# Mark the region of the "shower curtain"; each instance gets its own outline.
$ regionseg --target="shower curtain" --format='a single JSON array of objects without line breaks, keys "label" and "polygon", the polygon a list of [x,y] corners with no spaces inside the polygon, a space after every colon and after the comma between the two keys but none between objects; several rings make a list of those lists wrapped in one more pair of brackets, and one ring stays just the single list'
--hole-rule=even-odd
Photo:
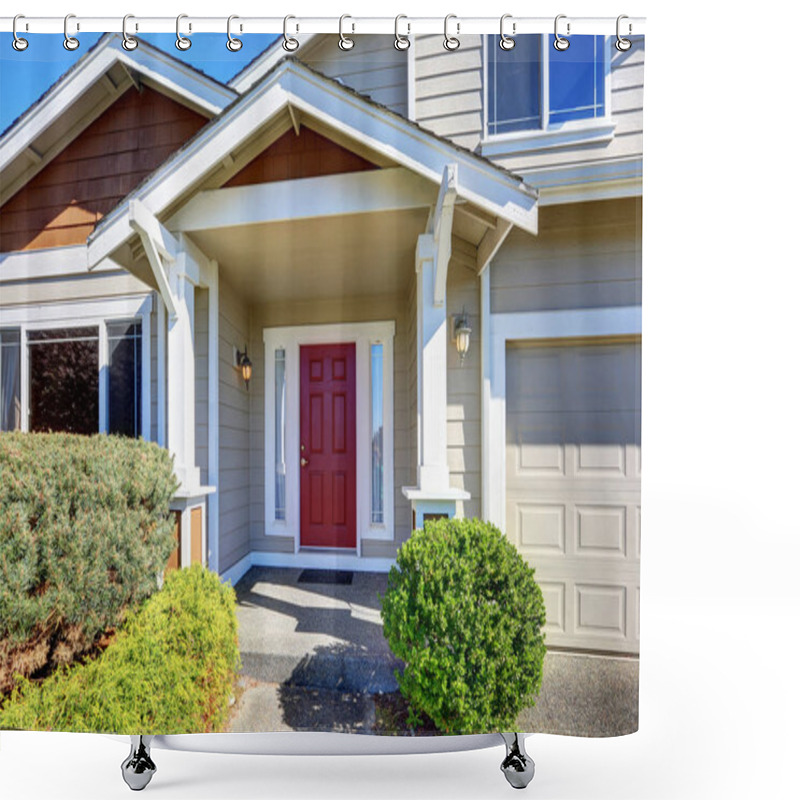
[{"label": "shower curtain", "polygon": [[614,35],[516,35],[465,35],[443,47],[442,36],[313,35],[298,43],[275,36],[193,34],[190,47],[176,49],[174,35],[81,34],[75,50],[59,35],[31,35],[20,51],[3,35],[0,229],[0,729],[165,733],[309,731],[426,736],[515,730],[589,736],[626,735],[638,727],[641,428],[641,207],[643,36],[620,48]]}]

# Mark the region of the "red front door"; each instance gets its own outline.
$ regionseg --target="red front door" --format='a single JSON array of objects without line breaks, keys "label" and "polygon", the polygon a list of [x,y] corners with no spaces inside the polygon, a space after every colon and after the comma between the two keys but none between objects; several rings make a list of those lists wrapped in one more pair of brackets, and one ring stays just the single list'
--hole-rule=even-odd
[{"label": "red front door", "polygon": [[307,547],[356,548],[356,351],[354,343],[342,344],[302,346],[300,350],[300,491],[301,517],[300,544]]}]

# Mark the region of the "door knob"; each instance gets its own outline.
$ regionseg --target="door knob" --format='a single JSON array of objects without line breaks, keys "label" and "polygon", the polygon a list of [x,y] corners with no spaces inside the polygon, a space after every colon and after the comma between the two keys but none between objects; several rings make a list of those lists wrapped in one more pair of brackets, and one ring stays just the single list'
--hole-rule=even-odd
[{"label": "door knob", "polygon": [[310,462],[304,457],[301,457],[300,462],[301,466],[304,467]]}]

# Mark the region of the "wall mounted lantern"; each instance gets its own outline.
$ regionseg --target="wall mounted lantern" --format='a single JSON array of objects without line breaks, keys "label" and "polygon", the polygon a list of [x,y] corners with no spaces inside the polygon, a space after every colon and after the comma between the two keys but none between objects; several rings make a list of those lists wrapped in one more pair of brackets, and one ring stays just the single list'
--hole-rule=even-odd
[{"label": "wall mounted lantern", "polygon": [[241,370],[242,377],[246,387],[249,392],[249,385],[252,375],[252,363],[247,354],[246,345],[244,351],[236,350],[236,367]]},{"label": "wall mounted lantern", "polygon": [[468,315],[464,309],[461,315],[454,318],[453,338],[454,338],[456,349],[459,355],[461,366],[463,364],[469,349],[471,329],[468,322]]}]

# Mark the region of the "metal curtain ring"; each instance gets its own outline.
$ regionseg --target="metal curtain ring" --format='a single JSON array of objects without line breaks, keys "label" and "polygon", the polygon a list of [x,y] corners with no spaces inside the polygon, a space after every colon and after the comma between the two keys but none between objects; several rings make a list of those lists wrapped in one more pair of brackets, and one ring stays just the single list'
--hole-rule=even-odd
[{"label": "metal curtain ring", "polygon": [[[621,52],[626,52],[632,47],[632,43],[629,39],[621,37],[620,32],[620,24],[622,19],[628,19],[628,15],[621,15],[617,18],[616,31],[617,40],[615,44],[616,49]],[[629,35],[631,31],[631,26],[629,22]]]},{"label": "metal curtain ring", "polygon": [[399,23],[400,19],[407,19],[407,15],[398,15],[395,19],[395,38],[394,47],[399,51],[404,51],[409,49],[410,45],[410,39],[407,37],[410,32],[410,24],[407,24],[408,30],[407,34],[405,36],[401,36],[399,32]]},{"label": "metal curtain ring", "polygon": [[[555,36],[553,44],[554,48],[558,51],[564,51],[568,49],[570,45],[569,40],[560,36],[558,28],[559,19],[566,19],[566,15],[560,14],[555,17],[554,28],[554,34]],[[570,23],[567,21],[567,35],[570,35]]]},{"label": "metal curtain ring", "polygon": [[[354,47],[354,40],[344,35],[343,30],[343,24],[345,19],[352,19],[351,15],[345,14],[340,17],[339,26],[339,40],[338,45],[341,50],[348,51]],[[354,32],[355,27],[353,23],[352,29]]]},{"label": "metal curtain ring", "polygon": [[[232,36],[231,27],[232,20],[240,18],[235,15],[228,16],[227,27],[227,38],[226,47],[232,52],[238,52],[243,46],[242,40]],[[241,25],[240,30],[241,32]]]},{"label": "metal curtain ring", "polygon": [[[68,20],[77,16],[74,14],[67,14],[64,19],[64,40],[63,45],[66,50],[73,51],[79,47],[80,43],[78,39],[69,35],[68,30]],[[76,29],[77,31],[77,24]]]},{"label": "metal curtain ring", "polygon": [[282,44],[283,48],[288,52],[294,52],[299,46],[299,41],[295,38],[288,36],[288,21],[296,19],[297,18],[288,14],[284,19],[283,34],[284,40]]},{"label": "metal curtain ring", "polygon": [[[516,42],[512,37],[508,36],[504,32],[504,23],[506,19],[512,18],[512,14],[503,14],[500,20],[500,32],[499,47],[506,51],[512,50],[515,46]],[[515,23],[512,23],[512,33],[516,33],[516,27]]]},{"label": "metal curtain ring", "polygon": [[19,14],[14,16],[12,26],[12,32],[13,36],[12,45],[15,50],[20,52],[26,50],[29,44],[28,40],[17,35],[17,23],[19,19],[25,19],[24,15]]},{"label": "metal curtain ring", "polygon": [[127,34],[127,20],[131,18],[135,18],[133,14],[128,14],[123,17],[122,28],[122,33],[123,39],[121,46],[127,51],[134,51],[138,46],[138,39]]},{"label": "metal curtain ring", "polygon": [[[450,36],[448,33],[448,26],[449,20],[457,18],[455,14],[449,14],[445,17],[444,24],[444,37],[443,44],[444,48],[450,51],[457,50],[460,46],[460,40],[455,36]],[[456,33],[458,33],[460,29],[460,23],[456,22]]]},{"label": "metal curtain ring", "polygon": [[189,38],[182,36],[180,29],[180,25],[181,19],[188,18],[188,14],[179,14],[176,19],[176,41],[175,45],[178,50],[185,51],[191,47],[192,43]]}]

